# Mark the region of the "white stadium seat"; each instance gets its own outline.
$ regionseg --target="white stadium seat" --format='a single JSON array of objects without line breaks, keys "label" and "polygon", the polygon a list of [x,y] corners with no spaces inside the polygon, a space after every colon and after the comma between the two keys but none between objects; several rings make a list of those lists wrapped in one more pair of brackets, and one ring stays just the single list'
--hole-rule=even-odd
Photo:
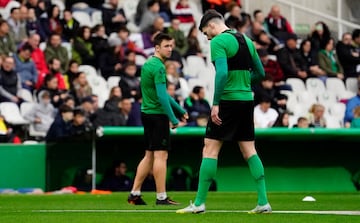
[{"label": "white stadium seat", "polygon": [[315,94],[316,95],[321,93],[325,91],[326,89],[324,82],[320,79],[315,77],[311,78],[308,78],[306,81],[305,86],[306,84],[306,89],[311,92]]},{"label": "white stadium seat", "polygon": [[307,90],[306,89],[305,83],[301,79],[297,78],[289,78],[286,80],[286,84],[288,84],[293,88],[291,89],[295,92],[299,92]]}]

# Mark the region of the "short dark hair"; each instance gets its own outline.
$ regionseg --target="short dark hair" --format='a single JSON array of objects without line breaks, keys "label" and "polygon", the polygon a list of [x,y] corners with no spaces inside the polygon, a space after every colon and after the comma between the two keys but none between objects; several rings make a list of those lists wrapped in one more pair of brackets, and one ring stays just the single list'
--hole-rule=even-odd
[{"label": "short dark hair", "polygon": [[160,46],[163,40],[167,40],[169,41],[173,39],[170,35],[162,32],[161,32],[155,36],[154,41],[154,46],[158,46],[156,45]]},{"label": "short dark hair", "polygon": [[193,93],[198,94],[200,93],[198,92],[202,91],[200,90],[204,88],[201,86],[195,86],[192,91]]},{"label": "short dark hair", "polygon": [[12,14],[15,10],[19,10],[21,8],[17,7],[13,7],[12,9],[11,7],[10,14]]},{"label": "short dark hair", "polygon": [[77,108],[73,110],[74,112],[74,116],[79,115],[85,117],[86,115],[85,111],[83,109]]},{"label": "short dark hair", "polygon": [[199,27],[199,29],[201,32],[203,28],[207,25],[209,21],[215,18],[222,19],[223,21],[223,17],[220,13],[213,9],[210,9],[206,11],[201,19]]},{"label": "short dark hair", "polygon": [[352,37],[353,41],[354,39],[359,37],[360,35],[360,29],[354,29],[352,33]]},{"label": "short dark hair", "polygon": [[262,13],[262,10],[258,9],[257,9],[255,10],[254,10],[253,14],[253,18],[255,18],[258,13]]},{"label": "short dark hair", "polygon": [[18,52],[23,51],[28,51],[33,52],[33,49],[31,45],[27,42],[23,44],[19,47]]},{"label": "short dark hair", "polygon": [[73,109],[69,106],[65,104],[62,104],[59,108],[59,112],[62,114],[68,112],[73,112]]}]

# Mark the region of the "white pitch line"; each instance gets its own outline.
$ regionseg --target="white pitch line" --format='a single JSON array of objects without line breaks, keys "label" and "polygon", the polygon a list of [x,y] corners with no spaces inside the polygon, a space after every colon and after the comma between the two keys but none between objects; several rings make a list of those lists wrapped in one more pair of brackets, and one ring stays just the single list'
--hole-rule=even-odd
[{"label": "white pitch line", "polygon": [[[93,209],[95,210],[32,210],[32,212],[43,213],[175,213],[175,210],[133,210],[135,209],[127,210],[99,210]],[[282,214],[320,214],[325,215],[323,214],[332,215],[355,215],[360,216],[360,211],[318,211],[314,210],[304,211],[287,211],[281,210],[279,211],[274,211],[271,213]],[[205,212],[208,213],[246,213],[249,211],[241,210],[209,210]]]}]

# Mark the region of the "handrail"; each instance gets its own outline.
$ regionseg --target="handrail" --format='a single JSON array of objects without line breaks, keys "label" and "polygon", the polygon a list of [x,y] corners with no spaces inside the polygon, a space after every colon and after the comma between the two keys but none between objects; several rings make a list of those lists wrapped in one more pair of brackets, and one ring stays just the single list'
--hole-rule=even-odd
[{"label": "handrail", "polygon": [[[288,0],[276,0],[274,1],[285,5],[290,6],[290,17],[289,21],[292,27],[295,27],[295,22],[296,18],[295,13],[295,9],[296,9],[324,18],[337,23],[338,25],[338,38],[340,39],[343,33],[343,27],[344,25],[348,27],[356,29],[360,29],[360,25],[347,21],[341,18],[342,6],[342,1],[344,0],[337,0],[337,16],[332,16],[325,13],[320,12],[314,9],[309,8],[293,2]],[[245,0],[245,10],[249,10],[249,0]]]},{"label": "handrail", "polygon": [[360,25],[344,20],[341,17],[341,8],[342,6],[341,1],[343,0],[338,0],[337,3],[337,17],[332,16],[318,11],[310,8],[305,7],[296,3],[291,2],[287,0],[275,0],[278,2],[287,5],[291,7],[291,18],[290,22],[293,28],[294,26],[295,28],[295,19],[294,12],[293,8],[294,8],[313,14],[327,19],[338,23],[338,36],[340,39],[343,32],[342,25],[345,25],[352,28],[357,29],[355,28],[360,28]]}]

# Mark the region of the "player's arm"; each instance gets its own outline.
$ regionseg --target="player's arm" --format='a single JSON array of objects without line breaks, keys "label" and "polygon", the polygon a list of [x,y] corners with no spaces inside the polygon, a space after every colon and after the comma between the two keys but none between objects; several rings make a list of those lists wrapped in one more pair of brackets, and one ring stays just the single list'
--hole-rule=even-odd
[{"label": "player's arm", "polygon": [[183,115],[184,114],[187,112],[177,103],[173,97],[169,96],[168,96],[171,107],[173,108],[178,112]]},{"label": "player's arm", "polygon": [[219,58],[214,61],[216,73],[215,78],[215,87],[213,101],[213,105],[219,105],[220,99],[225,87],[227,79],[228,67],[226,58]]},{"label": "player's arm", "polygon": [[156,91],[159,101],[168,117],[169,117],[170,122],[175,126],[179,124],[179,122],[174,113],[171,107],[170,101],[169,100],[169,96],[166,90],[166,84],[164,83],[158,83],[154,86],[156,86]]}]

